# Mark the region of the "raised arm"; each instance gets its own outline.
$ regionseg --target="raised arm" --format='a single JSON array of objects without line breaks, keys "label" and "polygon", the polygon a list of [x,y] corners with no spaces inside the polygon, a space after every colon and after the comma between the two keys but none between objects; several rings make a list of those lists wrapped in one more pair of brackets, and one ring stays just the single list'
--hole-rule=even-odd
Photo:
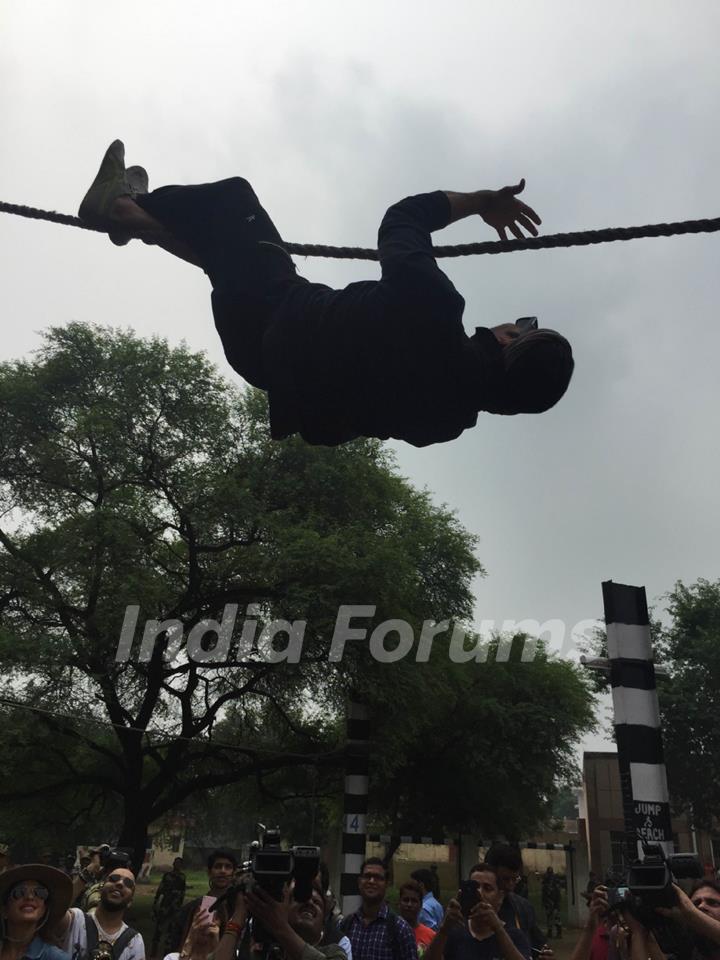
[{"label": "raised arm", "polygon": [[465,921],[458,900],[453,898],[449,902],[443,918],[433,939],[426,949],[423,955],[423,960],[444,960],[445,949],[450,933],[454,927],[465,927]]},{"label": "raised arm", "polygon": [[522,179],[517,185],[504,187],[498,190],[481,190],[469,193],[460,193],[445,191],[451,206],[451,216],[450,223],[477,214],[487,223],[496,230],[501,240],[507,240],[507,228],[518,239],[524,239],[521,227],[533,236],[538,236],[537,225],[541,224],[541,219],[533,209],[518,199],[517,195],[524,190],[526,180]]}]

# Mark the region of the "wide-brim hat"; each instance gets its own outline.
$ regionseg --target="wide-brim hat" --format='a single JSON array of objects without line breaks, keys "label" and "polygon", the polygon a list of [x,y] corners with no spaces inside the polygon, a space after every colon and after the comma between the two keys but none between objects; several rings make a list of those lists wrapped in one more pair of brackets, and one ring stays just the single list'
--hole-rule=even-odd
[{"label": "wide-brim hat", "polygon": [[47,887],[50,894],[47,913],[42,924],[43,929],[52,930],[56,927],[70,906],[73,898],[73,885],[71,879],[62,871],[44,864],[27,864],[14,867],[0,874],[0,904],[4,901],[9,890],[22,881],[35,880]]}]

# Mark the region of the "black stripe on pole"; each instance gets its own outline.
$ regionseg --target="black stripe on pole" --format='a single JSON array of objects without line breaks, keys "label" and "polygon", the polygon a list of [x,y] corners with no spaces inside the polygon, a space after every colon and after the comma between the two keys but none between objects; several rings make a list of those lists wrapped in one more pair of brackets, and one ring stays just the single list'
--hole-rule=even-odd
[{"label": "black stripe on pole", "polygon": [[364,836],[345,833],[342,839],[342,848],[341,852],[344,854],[355,854],[364,856],[366,847],[366,839]]},{"label": "black stripe on pole", "polygon": [[366,814],[368,809],[368,799],[367,795],[362,795],[344,794],[343,810],[344,814]]},{"label": "black stripe on pole", "polygon": [[347,740],[367,741],[369,732],[368,720],[364,719],[350,717],[347,721]]},{"label": "black stripe on pole", "polygon": [[653,664],[649,661],[626,659],[621,660],[613,659],[610,663],[610,679],[612,687],[622,686],[626,688],[646,690],[652,690],[656,689],[655,673]]},{"label": "black stripe on pole", "polygon": [[606,623],[620,623],[630,625],[646,625],[650,623],[645,589],[607,581],[602,584],[605,618]]},{"label": "black stripe on pole", "polygon": [[622,752],[629,763],[663,764],[663,752],[661,731],[657,728],[642,725],[618,724],[615,729],[616,740],[618,748],[618,753]]},{"label": "black stripe on pole", "polygon": [[367,775],[369,770],[369,756],[366,754],[347,754],[345,764],[345,771],[346,775]]},{"label": "black stripe on pole", "polygon": [[343,873],[341,877],[340,888],[340,894],[341,898],[350,897],[354,897],[359,895],[357,875],[351,874]]}]

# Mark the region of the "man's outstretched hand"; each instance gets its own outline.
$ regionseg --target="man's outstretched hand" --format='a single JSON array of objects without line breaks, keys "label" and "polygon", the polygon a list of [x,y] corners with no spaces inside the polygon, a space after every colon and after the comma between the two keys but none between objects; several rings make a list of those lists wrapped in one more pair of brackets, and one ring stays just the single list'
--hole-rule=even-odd
[{"label": "man's outstretched hand", "polygon": [[536,226],[542,223],[541,219],[533,209],[521,201],[516,197],[525,189],[525,182],[524,177],[517,185],[504,187],[498,190],[492,190],[480,191],[480,208],[479,213],[483,220],[496,230],[501,240],[508,240],[507,229],[518,239],[524,239],[522,228],[534,237],[539,233]]},{"label": "man's outstretched hand", "polygon": [[507,186],[498,190],[481,190],[471,193],[460,193],[445,191],[450,204],[450,223],[474,215],[479,215],[492,227],[496,230],[501,240],[508,240],[507,229],[518,239],[525,239],[523,229],[533,236],[537,236],[538,232],[536,225],[541,225],[541,219],[533,209],[518,199],[517,195],[524,190],[526,180],[522,179],[517,185]]}]

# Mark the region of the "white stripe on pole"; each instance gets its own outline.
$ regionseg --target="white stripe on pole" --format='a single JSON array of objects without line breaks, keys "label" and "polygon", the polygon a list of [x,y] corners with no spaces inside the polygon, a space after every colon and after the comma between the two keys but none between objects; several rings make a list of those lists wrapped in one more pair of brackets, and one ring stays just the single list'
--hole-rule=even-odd
[{"label": "white stripe on pole", "polygon": [[344,854],[344,872],[354,874],[359,874],[360,870],[365,858],[364,854]]},{"label": "white stripe on pole", "polygon": [[630,763],[630,774],[634,801],[653,802],[662,802],[667,803],[668,791],[665,764],[658,764]]},{"label": "white stripe on pole", "polygon": [[346,776],[344,789],[346,794],[355,795],[367,795],[369,787],[369,780],[368,776],[356,774]]},{"label": "white stripe on pole", "polygon": [[652,660],[652,648],[650,640],[650,625],[634,625],[614,622],[607,624],[607,643],[608,655],[610,659],[622,658],[629,659]]},{"label": "white stripe on pole", "polygon": [[660,718],[656,691],[624,687],[615,689],[622,694],[613,697],[615,724],[621,724],[642,725],[655,728],[660,728]]}]

